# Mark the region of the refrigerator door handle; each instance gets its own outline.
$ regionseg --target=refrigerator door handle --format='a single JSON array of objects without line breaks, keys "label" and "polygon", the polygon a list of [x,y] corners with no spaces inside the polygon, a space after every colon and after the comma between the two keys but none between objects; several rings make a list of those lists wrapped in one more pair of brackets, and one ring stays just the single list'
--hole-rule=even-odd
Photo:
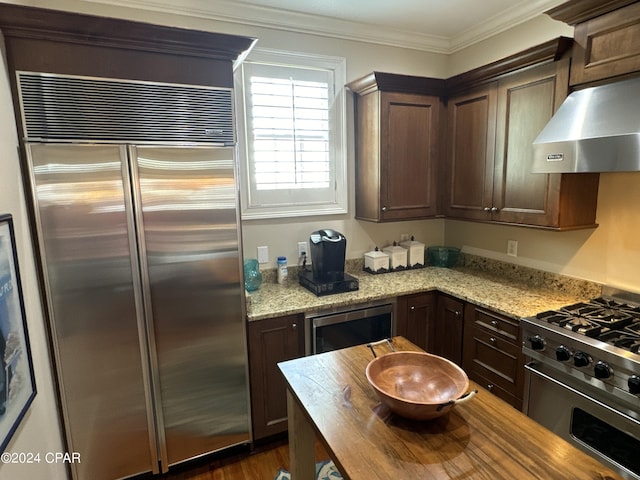
[{"label": "refrigerator door handle", "polygon": [[140,345],[146,383],[145,391],[147,406],[147,416],[150,434],[150,446],[153,462],[152,468],[154,473],[167,473],[169,465],[166,444],[164,422],[160,405],[161,395],[156,346],[154,333],[152,302],[150,296],[150,283],[146,253],[144,233],[144,228],[137,162],[136,146],[122,147],[123,164],[123,177],[130,181],[124,185],[133,185],[133,192],[127,189],[125,197],[127,212],[129,239],[131,260],[134,265],[140,268],[134,268],[134,287]]}]

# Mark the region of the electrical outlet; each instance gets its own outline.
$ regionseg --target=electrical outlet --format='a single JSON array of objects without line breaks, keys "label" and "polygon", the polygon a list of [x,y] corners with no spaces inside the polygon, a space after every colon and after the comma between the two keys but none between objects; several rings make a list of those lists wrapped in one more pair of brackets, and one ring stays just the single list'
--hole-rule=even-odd
[{"label": "electrical outlet", "polygon": [[257,249],[258,263],[268,263],[269,259],[268,246],[258,246]]},{"label": "electrical outlet", "polygon": [[507,247],[507,254],[508,256],[517,257],[518,241],[514,240],[508,240]]},{"label": "electrical outlet", "polygon": [[306,241],[297,242],[298,254],[299,259],[304,254],[309,255],[308,245]]}]

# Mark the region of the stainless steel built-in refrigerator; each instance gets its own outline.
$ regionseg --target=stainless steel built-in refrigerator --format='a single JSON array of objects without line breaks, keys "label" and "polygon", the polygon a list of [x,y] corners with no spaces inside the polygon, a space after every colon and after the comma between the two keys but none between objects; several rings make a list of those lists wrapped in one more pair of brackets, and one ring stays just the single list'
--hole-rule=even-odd
[{"label": "stainless steel built-in refrigerator", "polygon": [[[108,136],[111,121],[121,128],[124,118],[109,118],[98,129],[90,116],[104,117],[104,112],[94,112],[96,101],[78,114],[71,111],[80,99],[69,103],[69,112],[60,112],[59,92],[48,102],[38,98],[50,81],[57,85],[60,79],[26,73],[20,78],[23,116],[29,136],[26,148],[32,185],[34,209],[66,437],[69,449],[80,454],[81,462],[71,466],[74,478],[91,480],[121,478],[143,473],[165,471],[171,465],[231,446],[250,442],[246,352],[236,173],[233,146],[219,146],[198,140],[190,142],[143,141],[146,127],[103,140],[95,136]],[[119,113],[134,125],[135,108],[148,108],[133,102]],[[230,92],[223,92],[223,118],[231,115]],[[100,87],[112,92],[120,88],[99,79],[88,79]],[[39,121],[48,122],[47,137],[36,133]],[[154,86],[124,82],[127,89],[134,87],[146,92]],[[180,99],[173,94],[166,108],[180,108]],[[207,135],[221,135],[222,129],[215,121]],[[221,92],[200,91],[208,105],[210,93],[216,98]],[[55,132],[56,124],[64,124],[63,129],[70,138]],[[45,120],[32,119],[33,111],[44,112]],[[78,130],[90,121],[92,129]]]}]

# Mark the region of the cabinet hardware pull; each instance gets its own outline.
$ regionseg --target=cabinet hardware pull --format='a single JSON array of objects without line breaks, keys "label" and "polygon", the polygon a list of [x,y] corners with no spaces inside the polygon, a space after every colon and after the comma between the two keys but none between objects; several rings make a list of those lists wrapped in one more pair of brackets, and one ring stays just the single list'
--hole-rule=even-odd
[{"label": "cabinet hardware pull", "polygon": [[415,306],[411,306],[410,309],[411,311],[415,311]]},{"label": "cabinet hardware pull", "polygon": [[494,337],[490,337],[490,342],[493,344],[497,343],[496,342],[496,338]]},{"label": "cabinet hardware pull", "polygon": [[296,329],[297,327],[297,323],[293,323],[292,326],[293,329]]},{"label": "cabinet hardware pull", "polygon": [[498,321],[496,320],[492,320],[491,323],[492,326],[497,327],[498,325]]},{"label": "cabinet hardware pull", "polygon": [[491,210],[491,208],[489,207],[485,207],[482,209],[486,212],[490,212]]},{"label": "cabinet hardware pull", "polygon": [[383,212],[386,212],[388,207],[387,206],[383,206],[382,209]]},{"label": "cabinet hardware pull", "polygon": [[492,390],[494,386],[493,384],[488,384],[487,387],[488,390],[491,391],[492,391]]},{"label": "cabinet hardware pull", "polygon": [[455,316],[457,317],[461,315],[461,312],[459,311],[455,311]]},{"label": "cabinet hardware pull", "polygon": [[492,213],[496,213],[500,210],[496,207],[492,207],[491,210]]}]

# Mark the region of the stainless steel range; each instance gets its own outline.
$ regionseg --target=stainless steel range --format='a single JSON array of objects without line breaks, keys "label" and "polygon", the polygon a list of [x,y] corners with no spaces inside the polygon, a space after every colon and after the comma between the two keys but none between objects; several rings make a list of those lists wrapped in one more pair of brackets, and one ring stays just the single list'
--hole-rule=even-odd
[{"label": "stainless steel range", "polygon": [[604,287],[602,297],[550,311],[546,311],[522,320],[523,353],[528,357],[524,410],[526,414],[571,443],[618,471],[625,478],[640,480],[640,295]]}]

